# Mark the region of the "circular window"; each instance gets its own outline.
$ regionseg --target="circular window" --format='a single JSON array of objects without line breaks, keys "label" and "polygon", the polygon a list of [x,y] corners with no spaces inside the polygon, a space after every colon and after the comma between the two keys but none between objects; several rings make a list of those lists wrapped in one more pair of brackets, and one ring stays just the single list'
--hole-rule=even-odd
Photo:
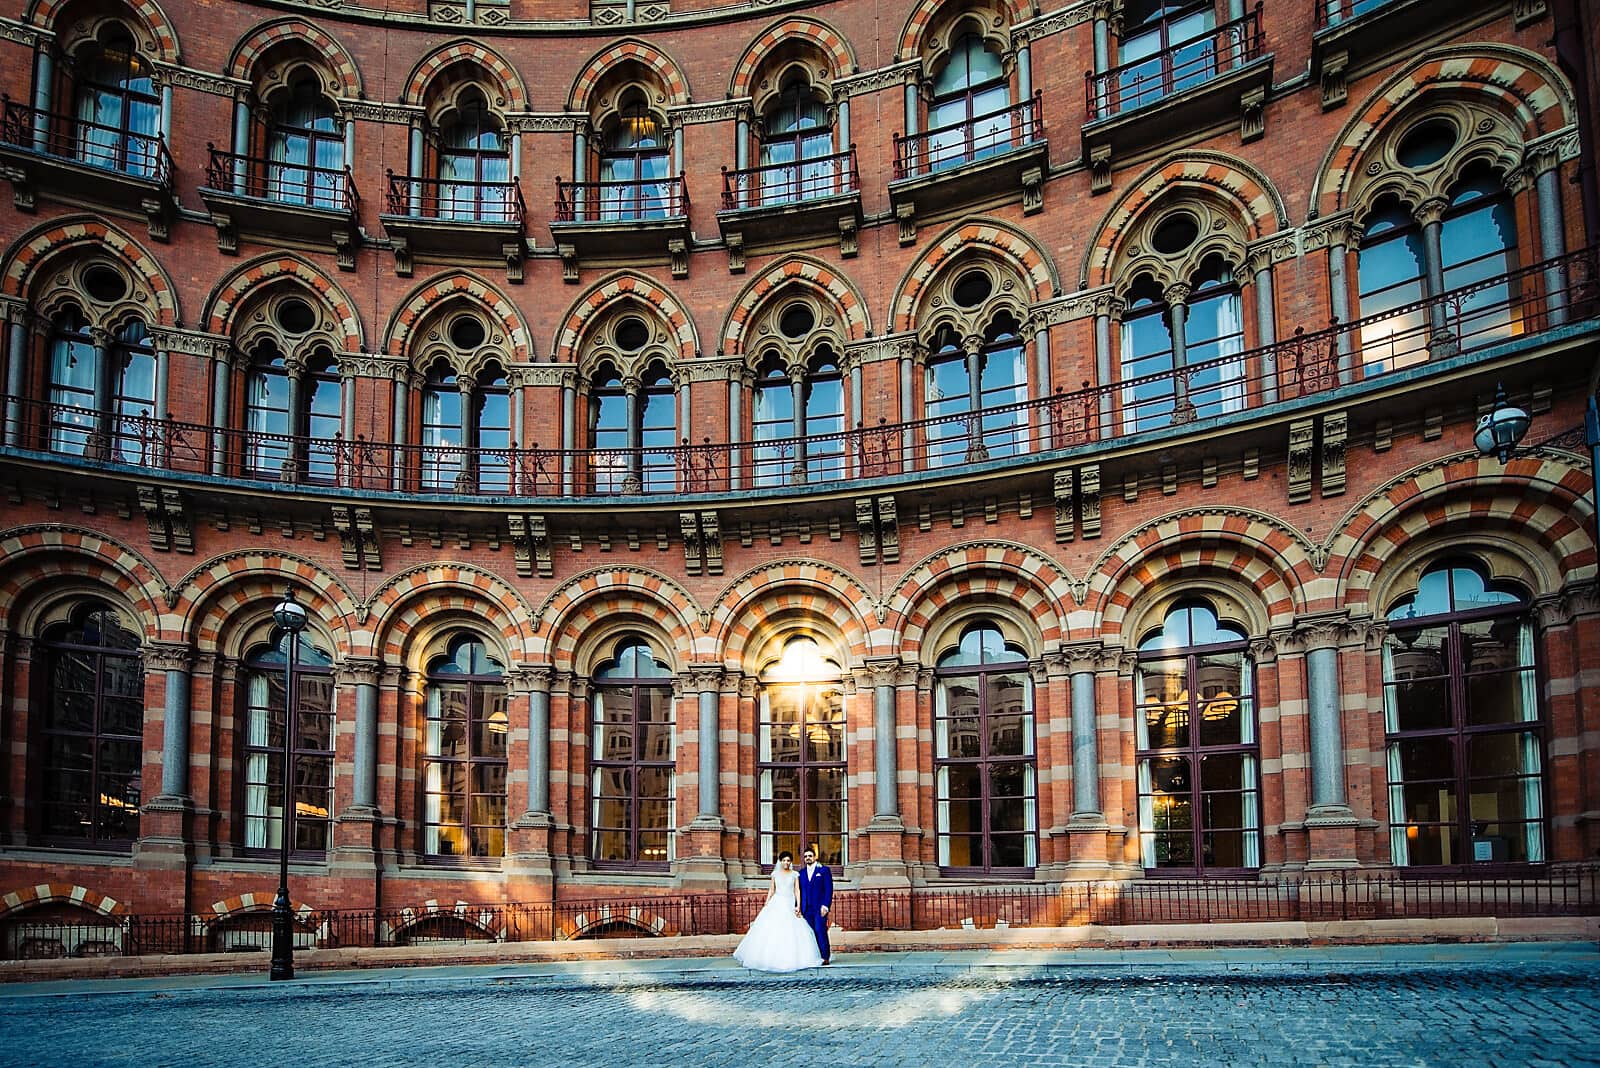
[{"label": "circular window", "polygon": [[1154,230],[1151,235],[1151,246],[1158,253],[1169,255],[1180,253],[1194,243],[1199,235],[1199,224],[1193,215],[1180,212],[1167,217]]},{"label": "circular window", "polygon": [[621,320],[614,329],[614,339],[619,348],[627,352],[633,352],[643,348],[649,339],[649,329],[643,320],[636,317],[629,317]]},{"label": "circular window", "polygon": [[481,321],[471,316],[462,316],[453,320],[449,325],[448,332],[451,343],[457,348],[463,350],[475,349],[484,342],[486,335],[485,329]]},{"label": "circular window", "polygon": [[120,299],[127,294],[127,283],[120,273],[108,266],[97,264],[88,268],[83,275],[83,282],[85,289],[94,300],[104,303],[109,303]]},{"label": "circular window", "polygon": [[291,298],[281,302],[276,308],[276,321],[280,328],[290,334],[302,334],[312,329],[316,321],[315,311],[309,303],[299,298]]},{"label": "circular window", "polygon": [[798,339],[811,331],[815,324],[814,314],[808,306],[803,304],[793,304],[783,311],[779,320],[779,330],[785,336],[792,339]]},{"label": "circular window", "polygon": [[974,269],[960,276],[951,289],[952,298],[959,307],[972,308],[982,303],[992,292],[992,281],[986,273]]},{"label": "circular window", "polygon": [[1403,166],[1414,169],[1424,168],[1440,162],[1456,144],[1457,132],[1452,124],[1442,119],[1430,119],[1417,125],[1403,136],[1397,146],[1395,153],[1397,161]]}]

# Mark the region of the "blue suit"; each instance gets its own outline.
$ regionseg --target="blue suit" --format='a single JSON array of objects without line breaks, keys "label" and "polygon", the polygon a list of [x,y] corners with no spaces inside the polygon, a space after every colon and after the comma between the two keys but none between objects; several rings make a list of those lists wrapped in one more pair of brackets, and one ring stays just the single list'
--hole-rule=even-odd
[{"label": "blue suit", "polygon": [[813,876],[804,866],[800,870],[799,887],[801,915],[811,927],[816,938],[821,957],[826,962],[831,956],[828,934],[829,918],[820,911],[825,907],[831,911],[833,896],[833,878],[829,867],[818,863]]}]

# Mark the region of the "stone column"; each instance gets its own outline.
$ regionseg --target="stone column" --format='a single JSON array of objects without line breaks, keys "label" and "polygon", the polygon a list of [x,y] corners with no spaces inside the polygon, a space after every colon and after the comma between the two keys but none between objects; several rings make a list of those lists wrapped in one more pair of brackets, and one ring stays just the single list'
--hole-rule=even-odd
[{"label": "stone column", "polygon": [[1344,612],[1336,614],[1301,618],[1288,644],[1304,651],[1307,697],[1307,728],[1310,796],[1305,818],[1308,840],[1307,869],[1356,867],[1355,834],[1357,823],[1349,807],[1345,781],[1340,674],[1340,646],[1353,639],[1356,633]]},{"label": "stone column", "polygon": [[[1348,324],[1352,317],[1347,269],[1349,249],[1358,246],[1358,236],[1353,232],[1350,220],[1346,221],[1330,229],[1328,260],[1331,312],[1336,324]],[[1353,380],[1352,357],[1352,335],[1346,330],[1340,330],[1336,335],[1335,342],[1338,359],[1338,376],[1340,384],[1348,384]]]},{"label": "stone column", "polygon": [[[233,152],[242,156],[249,151],[251,115],[249,102],[246,89],[235,98],[233,128]],[[232,162],[232,191],[235,195],[242,196],[246,194],[247,167],[240,159]]]},{"label": "stone column", "polygon": [[1252,279],[1256,308],[1258,343],[1261,348],[1262,403],[1272,403],[1278,399],[1276,360],[1270,346],[1276,343],[1275,301],[1270,252],[1266,249],[1258,249],[1247,256],[1246,271]]},{"label": "stone column", "polygon": [[1173,423],[1178,424],[1194,421],[1196,410],[1190,398],[1187,373],[1186,333],[1187,303],[1191,290],[1187,284],[1177,283],[1168,287],[1163,295],[1168,305],[1169,325],[1172,347],[1174,404]]},{"label": "stone column", "polygon": [[[1417,208],[1416,217],[1422,231],[1427,297],[1438,298],[1445,290],[1442,256],[1442,217],[1448,206],[1448,201],[1436,196],[1425,201]],[[1458,349],[1458,340],[1449,333],[1448,310],[1442,301],[1434,300],[1429,306],[1429,347],[1430,359],[1440,359],[1454,354]]]},{"label": "stone column", "polygon": [[409,213],[414,216],[422,214],[422,187],[420,179],[423,175],[424,157],[424,133],[418,120],[414,120],[409,132],[408,161],[408,171],[413,180],[408,185],[408,203]]},{"label": "stone column", "polygon": [[798,362],[789,369],[791,388],[792,422],[792,435],[795,441],[791,467],[791,484],[802,485],[807,481],[806,431],[805,408],[805,365]]},{"label": "stone column", "polygon": [[[146,645],[142,659],[146,671],[163,673],[163,703],[160,792],[142,806],[138,843],[135,852],[137,867],[177,874],[193,859],[192,824],[194,801],[190,788],[192,651],[187,644],[156,642]],[[148,783],[143,793],[149,797]]]},{"label": "stone column", "polygon": [[561,473],[562,492],[569,495],[574,492],[574,451],[576,447],[576,412],[577,378],[569,372],[563,374],[561,385],[562,408],[561,413],[561,446],[562,450]]},{"label": "stone column", "polygon": [[717,665],[695,665],[681,677],[683,690],[695,696],[696,799],[696,816],[679,834],[677,857],[674,870],[682,885],[700,891],[725,889],[727,884],[727,862],[723,856],[724,821],[721,802],[721,702],[724,673]]},{"label": "stone column", "polygon": [[1033,87],[1031,69],[1031,57],[1029,44],[1025,40],[1016,47],[1016,63],[1018,90],[1018,100],[1027,100],[1033,96]]},{"label": "stone column", "polygon": [[25,385],[25,369],[28,353],[28,319],[31,315],[24,306],[8,304],[4,308],[9,317],[6,382],[7,395],[4,440],[6,446],[20,445],[25,416],[22,405]]},{"label": "stone column", "polygon": [[642,382],[637,376],[629,374],[623,378],[623,387],[625,391],[627,468],[622,490],[626,494],[639,494],[643,489],[642,424]]},{"label": "stone column", "polygon": [[[1120,299],[1109,297],[1096,299],[1094,329],[1096,384],[1102,386],[1114,381],[1113,368],[1116,351],[1113,347],[1113,318],[1120,322],[1124,303]],[[1093,436],[1097,438],[1115,432],[1111,419],[1115,398],[1110,391],[1102,389],[1099,394],[1098,421]]]},{"label": "stone column", "polygon": [[865,829],[868,857],[859,867],[858,885],[864,888],[905,887],[910,885],[909,871],[904,859],[904,840],[906,829],[900,810],[898,791],[898,734],[900,697],[904,691],[913,707],[915,699],[916,666],[905,664],[896,656],[869,658],[855,675],[856,693],[871,694],[873,751],[874,815]]},{"label": "stone column", "polygon": [[1070,645],[1063,648],[1061,668],[1068,676],[1071,726],[1072,810],[1066,830],[1068,837],[1068,877],[1078,878],[1102,876],[1107,870],[1107,824],[1102,797],[1097,672],[1110,665],[1114,668],[1116,661],[1097,642]]},{"label": "stone column", "polygon": [[[512,744],[508,749],[508,761],[514,770],[519,764],[526,770],[519,778],[525,785],[521,813],[512,820],[508,836],[506,869],[509,883],[521,885],[515,896],[519,900],[542,900],[548,895],[555,876],[550,849],[554,827],[550,799],[550,699],[555,673],[549,665],[521,665],[507,676],[508,694],[508,714],[513,725]],[[527,701],[527,719],[521,721],[514,704]],[[508,798],[508,814],[516,812],[515,794]]]},{"label": "stone column", "polygon": [[918,133],[919,113],[918,91],[915,82],[910,82],[904,86],[904,115],[906,136],[910,137]]},{"label": "stone column", "polygon": [[376,658],[346,658],[337,679],[338,685],[354,687],[355,709],[352,786],[350,802],[341,818],[353,815],[376,814],[378,810],[376,791],[378,752],[378,685],[382,665]]},{"label": "stone column", "polygon": [[[379,834],[383,822],[377,801],[377,774],[379,739],[379,685],[383,667],[379,659],[368,657],[346,657],[335,670],[336,707],[340,730],[351,730],[352,746],[347,796],[340,797],[346,787],[336,765],[335,802],[341,805],[333,829],[333,840],[328,859],[330,874],[349,880],[361,908],[376,905]],[[347,718],[353,714],[353,731]]]},{"label": "stone column", "polygon": [[228,437],[219,432],[231,425],[229,417],[232,369],[235,352],[230,345],[216,350],[213,361],[215,370],[211,410],[212,426],[218,433],[212,438],[211,457],[211,470],[213,475],[222,475],[226,473],[228,446]]},{"label": "stone column", "polygon": [[[743,397],[747,387],[743,369],[735,369],[728,384],[728,419],[726,441],[733,442],[743,441]],[[736,490],[742,487],[742,451],[735,447],[730,447],[728,465],[729,488]]]},{"label": "stone column", "polygon": [[409,367],[396,367],[392,395],[391,426],[391,440],[395,448],[390,451],[393,489],[402,490],[406,487],[407,453],[403,447],[409,442],[409,400],[412,389],[420,388],[421,379],[410,371]]},{"label": "stone column", "polygon": [[[1035,356],[1034,384],[1030,394],[1033,400],[1042,400],[1049,396],[1051,383],[1050,350],[1050,337],[1048,328],[1040,324],[1034,334]],[[1053,446],[1050,422],[1041,409],[1036,409],[1033,417],[1037,422],[1036,435],[1037,449],[1048,450]]]},{"label": "stone column", "polygon": [[[1534,185],[1538,212],[1541,258],[1550,262],[1566,252],[1565,227],[1559,179],[1559,154],[1552,144],[1534,152],[1530,163],[1535,173]],[[1562,325],[1568,318],[1567,279],[1559,265],[1545,268],[1543,273],[1546,296],[1546,307],[1550,325]]]},{"label": "stone column", "polygon": [[53,108],[53,96],[55,67],[52,50],[53,44],[46,43],[36,49],[35,58],[34,106],[36,110],[33,120],[33,147],[40,150],[44,148],[48,139],[49,115]]},{"label": "stone column", "polygon": [[85,454],[94,459],[109,459],[113,453],[114,420],[112,414],[113,375],[117,372],[112,366],[110,333],[101,327],[93,326],[87,331],[94,349],[96,363],[91,428]]}]

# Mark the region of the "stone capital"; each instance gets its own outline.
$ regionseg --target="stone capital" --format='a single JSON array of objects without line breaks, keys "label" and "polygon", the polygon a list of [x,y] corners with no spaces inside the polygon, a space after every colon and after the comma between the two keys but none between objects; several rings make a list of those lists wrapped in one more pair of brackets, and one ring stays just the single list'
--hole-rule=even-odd
[{"label": "stone capital", "polygon": [[1291,629],[1281,637],[1275,634],[1274,638],[1283,650],[1306,653],[1321,649],[1338,648],[1357,643],[1363,637],[1358,626],[1353,623],[1346,612],[1339,612],[1299,617]]},{"label": "stone capital", "polygon": [[192,670],[195,659],[194,650],[188,644],[165,642],[150,642],[145,645],[142,654],[143,663],[147,670],[174,670],[187,672]]},{"label": "stone capital", "polygon": [[375,686],[379,684],[383,669],[382,663],[378,658],[366,657],[345,657],[335,670],[335,681],[340,685],[364,685]]},{"label": "stone capital", "polygon": [[721,665],[692,665],[680,676],[687,691],[695,693],[720,693],[724,682],[725,673]]}]

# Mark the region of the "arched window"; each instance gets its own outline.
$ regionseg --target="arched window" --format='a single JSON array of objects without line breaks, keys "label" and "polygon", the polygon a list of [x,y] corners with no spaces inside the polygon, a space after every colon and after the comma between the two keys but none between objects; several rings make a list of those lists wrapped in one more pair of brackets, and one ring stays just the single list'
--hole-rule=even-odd
[{"label": "arched window", "polygon": [[470,636],[460,635],[450,641],[444,653],[427,663],[423,761],[424,785],[423,852],[429,856],[503,856],[505,851],[508,713],[502,665],[491,657],[484,643]]},{"label": "arched window", "polygon": [[677,444],[676,391],[664,365],[654,364],[646,371],[639,411],[641,447],[644,451],[640,458],[642,470],[641,477],[643,492],[669,492],[675,488],[675,469],[673,449]]},{"label": "arched window", "polygon": [[287,203],[305,204],[321,208],[343,208],[345,145],[334,103],[325,97],[316,76],[304,70],[270,104],[268,124],[268,198]]},{"label": "arched window", "polygon": [[455,491],[463,469],[463,449],[465,442],[461,390],[455,371],[447,362],[440,360],[434,363],[425,376],[421,400],[422,462],[422,488],[426,491]]},{"label": "arched window", "polygon": [[933,170],[958,166],[1009,148],[1012,129],[1004,114],[1010,103],[1010,88],[1001,58],[975,33],[965,33],[953,44],[946,60],[933,77],[931,102],[928,108],[928,167]]},{"label": "arched window", "polygon": [[665,867],[674,857],[675,817],[675,731],[671,674],[643,640],[629,637],[617,643],[614,656],[596,670],[591,701],[592,715],[592,823],[591,856],[597,865],[636,868]]},{"label": "arched window", "polygon": [[984,341],[975,352],[969,352],[953,328],[943,327],[936,335],[925,369],[924,412],[929,466],[975,462],[993,457],[1014,455],[1027,450],[1027,411],[1008,407],[1027,401],[1027,376],[1025,352],[1015,324],[1007,317],[1002,317],[987,330]]},{"label": "arched window", "polygon": [[306,472],[309,481],[324,484],[335,484],[339,479],[340,471],[335,439],[342,431],[342,384],[336,360],[328,350],[320,350],[309,360],[304,376],[305,420],[303,433],[307,439]]},{"label": "arched window", "polygon": [[825,657],[816,642],[806,637],[788,641],[778,661],[763,670],[759,700],[758,757],[759,854],[762,865],[772,865],[785,849],[798,855],[806,844],[816,847],[820,862],[835,867],[847,861],[845,719],[839,666]]},{"label": "arched window", "polygon": [[1477,559],[1444,560],[1423,571],[1416,590],[1397,600],[1388,612],[1383,659],[1391,854],[1396,866],[1463,866],[1502,863],[1539,863],[1545,860],[1543,761],[1543,723],[1535,665],[1534,641],[1527,594],[1513,585],[1493,581]]},{"label": "arched window", "polygon": [[92,601],[79,605],[65,621],[46,630],[42,636],[44,674],[40,738],[43,755],[37,826],[44,841],[62,841],[97,848],[127,848],[138,837],[142,784],[144,682],[139,637],[107,605]]},{"label": "arched window", "polygon": [[1123,9],[1123,26],[1118,47],[1118,110],[1126,111],[1203,82],[1215,73],[1218,60],[1216,45],[1210,33],[1216,23],[1212,0],[1128,0]]},{"label": "arched window", "polygon": [[1366,221],[1358,254],[1359,316],[1363,319],[1384,316],[1363,325],[1361,341],[1364,367],[1368,374],[1394,369],[1426,358],[1426,341],[1418,342],[1428,317],[1420,307],[1399,314],[1396,310],[1423,300],[1428,289],[1423,234],[1408,210],[1395,199],[1382,200]]},{"label": "arched window", "polygon": [[155,416],[156,357],[143,322],[131,321],[114,331],[102,349],[81,312],[71,307],[56,317],[50,340],[49,387],[50,418],[49,447],[53,451],[135,464],[149,462],[152,437],[147,421]]},{"label": "arched window", "polygon": [[1480,346],[1504,339],[1510,332],[1512,295],[1508,283],[1482,284],[1493,278],[1504,276],[1516,269],[1517,231],[1511,198],[1496,175],[1485,166],[1470,168],[1451,190],[1450,205],[1443,218],[1440,237],[1444,291],[1449,292],[1475,287],[1450,311],[1455,321],[1449,325],[1464,347]]},{"label": "arched window", "polygon": [[1123,424],[1125,432],[1135,432],[1170,423],[1174,407],[1174,390],[1170,375],[1173,369],[1173,343],[1168,306],[1159,287],[1151,277],[1145,276],[1136,282],[1128,294],[1120,328],[1120,376],[1125,385],[1122,390]]},{"label": "arched window", "polygon": [[439,216],[445,218],[502,222],[512,219],[509,208],[510,158],[498,123],[481,91],[471,88],[463,92],[459,105],[450,122],[438,132]]},{"label": "arched window", "polygon": [[808,368],[803,384],[803,430],[806,437],[805,452],[807,482],[814,482],[845,478],[846,472],[844,441],[844,401],[842,372],[832,353],[824,351],[814,358]]},{"label": "arched window", "polygon": [[829,196],[841,191],[841,170],[831,158],[834,151],[833,134],[827,108],[804,78],[796,76],[789,79],[762,124],[759,159],[762,168],[760,198],[756,206],[791,202]]},{"label": "arched window", "polygon": [[155,176],[159,160],[160,100],[156,93],[149,64],[136,50],[128,31],[117,26],[102,45],[91,45],[78,54],[77,61],[80,78],[76,84],[75,105],[77,156],[85,162],[143,177]]},{"label": "arched window", "polygon": [[629,469],[629,402],[620,374],[613,366],[605,365],[596,371],[594,382],[589,394],[590,447],[594,493],[599,494],[618,494],[623,492]]},{"label": "arched window", "polygon": [[475,440],[477,486],[482,491],[509,492],[511,487],[511,394],[506,374],[498,364],[491,364],[483,373],[474,393],[473,401],[475,412],[472,427]]},{"label": "arched window", "polygon": [[1007,320],[996,324],[990,331],[979,354],[978,405],[983,412],[982,443],[984,454],[989,458],[1017,455],[1026,452],[1028,446],[1027,411],[1017,406],[1027,401],[1028,379],[1023,344],[1015,324]]},{"label": "arched window", "polygon": [[1185,365],[1197,368],[1186,377],[1187,396],[1198,418],[1242,410],[1244,403],[1244,365],[1239,356],[1244,350],[1244,335],[1239,286],[1231,270],[1219,255],[1205,258],[1193,280],[1193,287],[1183,319]]},{"label": "arched window", "polygon": [[1141,856],[1145,869],[1199,874],[1251,870],[1260,866],[1259,763],[1252,665],[1242,630],[1221,621],[1209,601],[1197,597],[1178,602],[1168,611],[1163,625],[1141,640],[1135,677],[1137,750]]},{"label": "arched window", "polygon": [[245,419],[246,441],[244,461],[246,476],[274,480],[284,479],[290,474],[292,421],[289,376],[285,356],[273,341],[265,339],[257,345],[253,354],[245,384]]},{"label": "arched window", "polygon": [[600,155],[601,205],[600,218],[606,220],[653,219],[666,217],[673,206],[670,186],[666,181],[670,175],[670,156],[666,133],[640,93],[633,92],[605,132]]},{"label": "arched window", "polygon": [[296,852],[326,852],[331,841],[335,715],[331,657],[303,634],[298,637],[293,666],[289,666],[289,637],[274,627],[267,642],[250,650],[246,658],[244,678],[245,703],[243,737],[243,844],[246,850],[278,851],[285,826],[284,734],[286,719],[286,670],[295,696],[295,715],[289,727],[292,752],[292,803],[287,816],[290,847]]},{"label": "arched window", "polygon": [[937,334],[925,367],[924,413],[929,467],[957,464],[976,458],[970,416],[975,405],[972,398],[973,386],[961,340],[954,330],[945,327]]},{"label": "arched window", "polygon": [[1245,401],[1243,360],[1244,338],[1239,288],[1230,268],[1219,255],[1206,257],[1189,283],[1170,291],[1178,303],[1171,301],[1148,274],[1138,280],[1129,291],[1121,323],[1121,367],[1124,431],[1131,432],[1242,410]]},{"label": "arched window", "polygon": [[756,379],[752,412],[752,436],[755,443],[751,457],[755,485],[759,487],[780,486],[789,483],[794,462],[794,448],[790,440],[795,432],[794,391],[789,372],[780,359],[774,354],[764,361]]},{"label": "arched window", "polygon": [[939,867],[943,869],[1024,872],[1037,866],[1037,840],[1035,724],[1032,683],[1024,651],[1007,642],[994,624],[982,621],[964,628],[956,646],[941,654],[935,667],[934,754]]}]

